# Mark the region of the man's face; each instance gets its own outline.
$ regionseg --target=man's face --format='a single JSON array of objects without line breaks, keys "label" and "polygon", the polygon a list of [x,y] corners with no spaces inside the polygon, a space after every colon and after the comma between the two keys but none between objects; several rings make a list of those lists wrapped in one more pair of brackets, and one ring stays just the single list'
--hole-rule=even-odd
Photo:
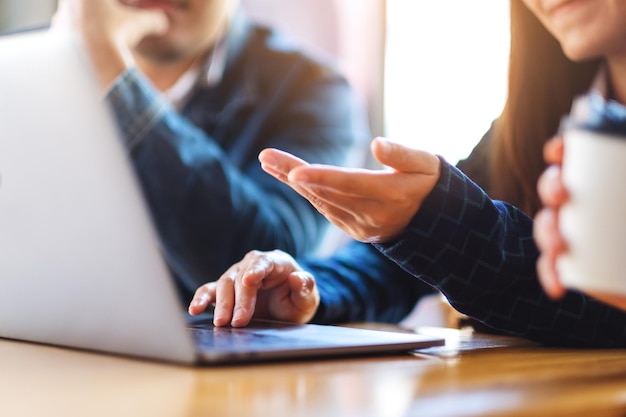
[{"label": "man's face", "polygon": [[203,53],[211,48],[227,25],[229,12],[237,0],[117,0],[124,4],[139,8],[162,10],[166,14],[170,24],[169,30],[163,35],[145,37],[136,48],[135,52],[147,59],[159,61],[171,61],[186,57]]}]

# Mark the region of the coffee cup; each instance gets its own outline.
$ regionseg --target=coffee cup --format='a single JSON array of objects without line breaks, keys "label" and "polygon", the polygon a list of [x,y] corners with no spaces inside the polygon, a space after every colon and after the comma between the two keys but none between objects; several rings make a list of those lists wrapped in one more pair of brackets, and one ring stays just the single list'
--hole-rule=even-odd
[{"label": "coffee cup", "polygon": [[584,103],[584,111],[579,111],[565,121],[562,131],[565,145],[562,172],[563,182],[570,195],[569,201],[561,208],[559,215],[559,228],[569,250],[557,259],[557,269],[562,283],[565,287],[584,291],[626,295],[626,109],[617,113],[624,117],[620,128],[620,119],[615,117],[615,108],[611,109],[609,120],[605,120],[608,109],[597,106],[605,104],[600,102],[589,107],[589,103]]}]

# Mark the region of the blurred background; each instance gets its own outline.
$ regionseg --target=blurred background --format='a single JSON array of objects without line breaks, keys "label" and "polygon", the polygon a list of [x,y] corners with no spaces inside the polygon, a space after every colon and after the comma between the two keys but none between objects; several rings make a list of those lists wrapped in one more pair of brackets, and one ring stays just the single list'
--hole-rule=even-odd
[{"label": "blurred background", "polygon": [[[302,43],[313,50],[331,55],[348,76],[367,106],[373,136],[383,135],[412,146],[440,154],[453,163],[466,156],[501,111],[505,98],[509,36],[508,27],[508,1],[499,0],[241,0],[254,19],[276,26],[300,39]],[[0,33],[48,24],[57,0],[0,0]]]},{"label": "blurred background", "polygon": [[56,0],[0,0],[0,32],[5,31],[18,29],[24,27],[40,26],[48,23],[50,18],[56,7]]}]

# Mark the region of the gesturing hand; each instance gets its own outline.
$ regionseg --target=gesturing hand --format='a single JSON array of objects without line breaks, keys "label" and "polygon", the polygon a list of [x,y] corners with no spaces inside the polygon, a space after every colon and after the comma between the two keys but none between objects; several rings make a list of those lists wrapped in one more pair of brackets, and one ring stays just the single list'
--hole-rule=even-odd
[{"label": "gesturing hand", "polygon": [[421,205],[426,196],[431,192],[439,178],[440,172],[440,160],[430,153],[409,148],[382,138],[377,138],[372,142],[371,149],[374,156],[380,163],[391,168],[382,170],[353,169],[322,165],[311,165],[292,155],[275,149],[267,149],[260,152],[259,159],[265,171],[290,186],[308,200],[329,220],[357,240],[364,242],[383,242],[396,236],[404,230]]}]

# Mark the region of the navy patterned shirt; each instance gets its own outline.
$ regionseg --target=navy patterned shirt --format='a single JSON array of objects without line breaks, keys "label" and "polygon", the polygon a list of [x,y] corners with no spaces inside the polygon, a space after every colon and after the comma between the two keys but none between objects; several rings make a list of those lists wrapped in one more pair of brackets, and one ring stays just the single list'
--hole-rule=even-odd
[{"label": "navy patterned shirt", "polygon": [[560,300],[550,300],[541,288],[536,272],[537,249],[532,236],[532,220],[520,210],[508,204],[490,199],[484,191],[456,168],[443,161],[440,179],[403,235],[394,241],[375,245],[351,242],[329,259],[307,259],[301,264],[316,276],[322,301],[314,322],[336,322],[358,320],[398,321],[408,313],[420,297],[436,289],[442,292],[456,309],[492,328],[546,344],[566,346],[626,347],[626,312],[610,307],[580,293],[570,292]]}]

